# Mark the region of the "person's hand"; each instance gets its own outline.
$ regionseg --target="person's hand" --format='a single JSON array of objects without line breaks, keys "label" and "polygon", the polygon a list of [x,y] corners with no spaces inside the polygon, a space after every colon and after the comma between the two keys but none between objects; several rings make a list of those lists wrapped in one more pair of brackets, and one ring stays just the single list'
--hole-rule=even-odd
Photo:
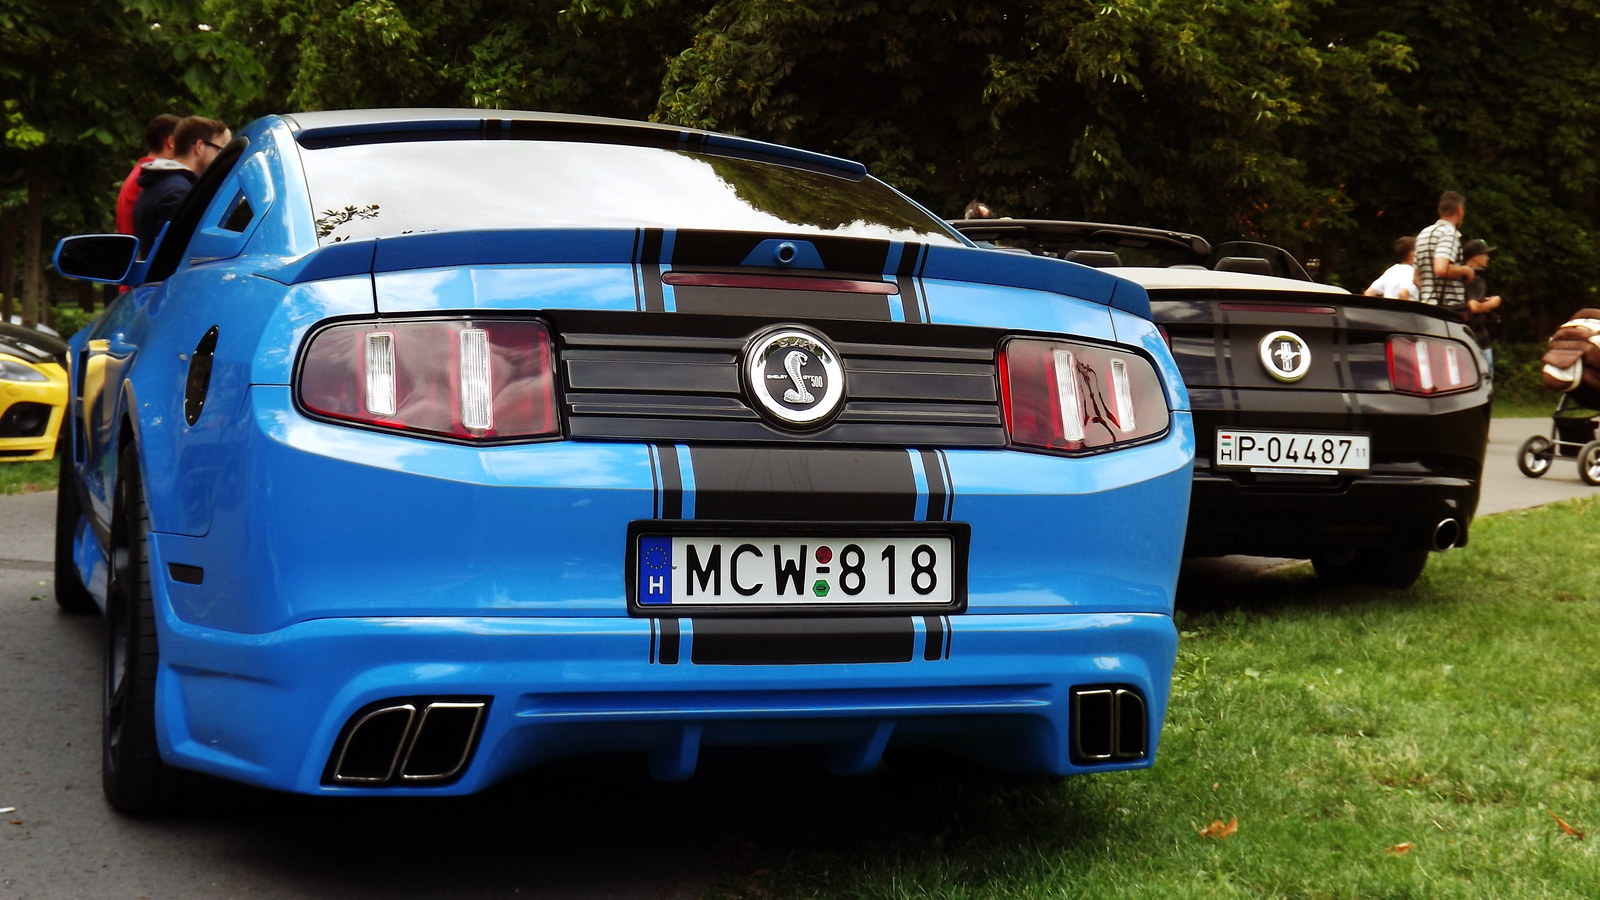
[{"label": "person's hand", "polygon": [[1471,283],[1475,277],[1475,272],[1471,267],[1465,266],[1461,267],[1463,284]]}]

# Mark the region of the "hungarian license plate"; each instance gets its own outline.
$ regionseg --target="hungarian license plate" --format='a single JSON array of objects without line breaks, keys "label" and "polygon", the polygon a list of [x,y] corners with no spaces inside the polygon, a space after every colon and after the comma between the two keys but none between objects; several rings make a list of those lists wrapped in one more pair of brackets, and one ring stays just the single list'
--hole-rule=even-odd
[{"label": "hungarian license plate", "polygon": [[1214,465],[1219,468],[1239,468],[1261,473],[1320,474],[1335,474],[1370,470],[1370,437],[1364,434],[1342,433],[1318,433],[1217,429]]},{"label": "hungarian license plate", "polygon": [[952,534],[868,535],[841,533],[786,535],[740,534],[638,534],[635,538],[633,599],[639,609],[697,608],[730,610],[871,607],[883,608],[936,607],[945,611],[965,600],[965,543]]}]

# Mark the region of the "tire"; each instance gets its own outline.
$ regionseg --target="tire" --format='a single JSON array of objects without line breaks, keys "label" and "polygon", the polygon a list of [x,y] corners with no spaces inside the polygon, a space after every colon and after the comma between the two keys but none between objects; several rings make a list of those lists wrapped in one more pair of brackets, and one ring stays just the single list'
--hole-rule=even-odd
[{"label": "tire", "polygon": [[1320,580],[1331,585],[1340,585],[1358,583],[1397,589],[1408,589],[1418,580],[1428,561],[1429,550],[1406,551],[1382,550],[1361,550],[1327,554],[1312,558],[1313,566]]},{"label": "tire", "polygon": [[1578,454],[1577,460],[1579,477],[1585,483],[1592,486],[1600,486],[1600,440],[1593,440],[1584,445]]},{"label": "tire", "polygon": [[160,757],[156,735],[155,702],[159,655],[147,556],[148,520],[138,456],[131,443],[119,455],[112,521],[110,585],[107,600],[102,755],[104,793],[111,806],[122,812],[143,813],[167,811],[176,806],[183,794],[185,773],[165,764]]},{"label": "tire", "polygon": [[1517,460],[1518,469],[1526,476],[1532,478],[1541,477],[1550,470],[1554,456],[1553,443],[1545,437],[1536,435],[1525,441],[1518,453]]},{"label": "tire", "polygon": [[56,453],[59,461],[58,494],[56,509],[54,557],[54,595],[59,608],[66,613],[77,614],[99,613],[100,607],[82,583],[73,555],[77,527],[82,513],[71,449],[70,420],[61,426]]}]

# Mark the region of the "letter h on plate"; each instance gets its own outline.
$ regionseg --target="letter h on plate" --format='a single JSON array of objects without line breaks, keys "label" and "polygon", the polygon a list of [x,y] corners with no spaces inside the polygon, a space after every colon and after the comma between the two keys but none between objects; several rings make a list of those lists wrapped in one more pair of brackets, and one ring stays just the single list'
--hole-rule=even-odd
[{"label": "letter h on plate", "polygon": [[637,597],[640,605],[659,604],[670,604],[672,595],[672,538],[659,536],[641,536],[638,545],[638,572]]}]

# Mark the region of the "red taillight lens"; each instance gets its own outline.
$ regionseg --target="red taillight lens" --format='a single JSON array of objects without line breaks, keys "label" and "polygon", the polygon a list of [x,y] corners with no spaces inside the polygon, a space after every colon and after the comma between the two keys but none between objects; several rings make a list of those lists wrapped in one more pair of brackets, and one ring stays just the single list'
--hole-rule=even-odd
[{"label": "red taillight lens", "polygon": [[460,439],[493,441],[549,436],[559,433],[550,338],[547,328],[540,322],[503,320],[400,320],[336,325],[316,333],[304,355],[298,378],[299,400],[308,411],[328,417]]},{"label": "red taillight lens", "polygon": [[1469,389],[1478,386],[1479,376],[1475,354],[1465,343],[1445,338],[1396,335],[1389,337],[1387,350],[1390,378],[1394,390],[1414,394],[1429,395]]},{"label": "red taillight lens", "polygon": [[1017,339],[1009,341],[1001,351],[1000,374],[1006,423],[1012,443],[1067,452],[1096,450],[1136,441],[1164,432],[1169,425],[1169,411],[1164,390],[1151,362],[1131,351],[1052,341]]}]

